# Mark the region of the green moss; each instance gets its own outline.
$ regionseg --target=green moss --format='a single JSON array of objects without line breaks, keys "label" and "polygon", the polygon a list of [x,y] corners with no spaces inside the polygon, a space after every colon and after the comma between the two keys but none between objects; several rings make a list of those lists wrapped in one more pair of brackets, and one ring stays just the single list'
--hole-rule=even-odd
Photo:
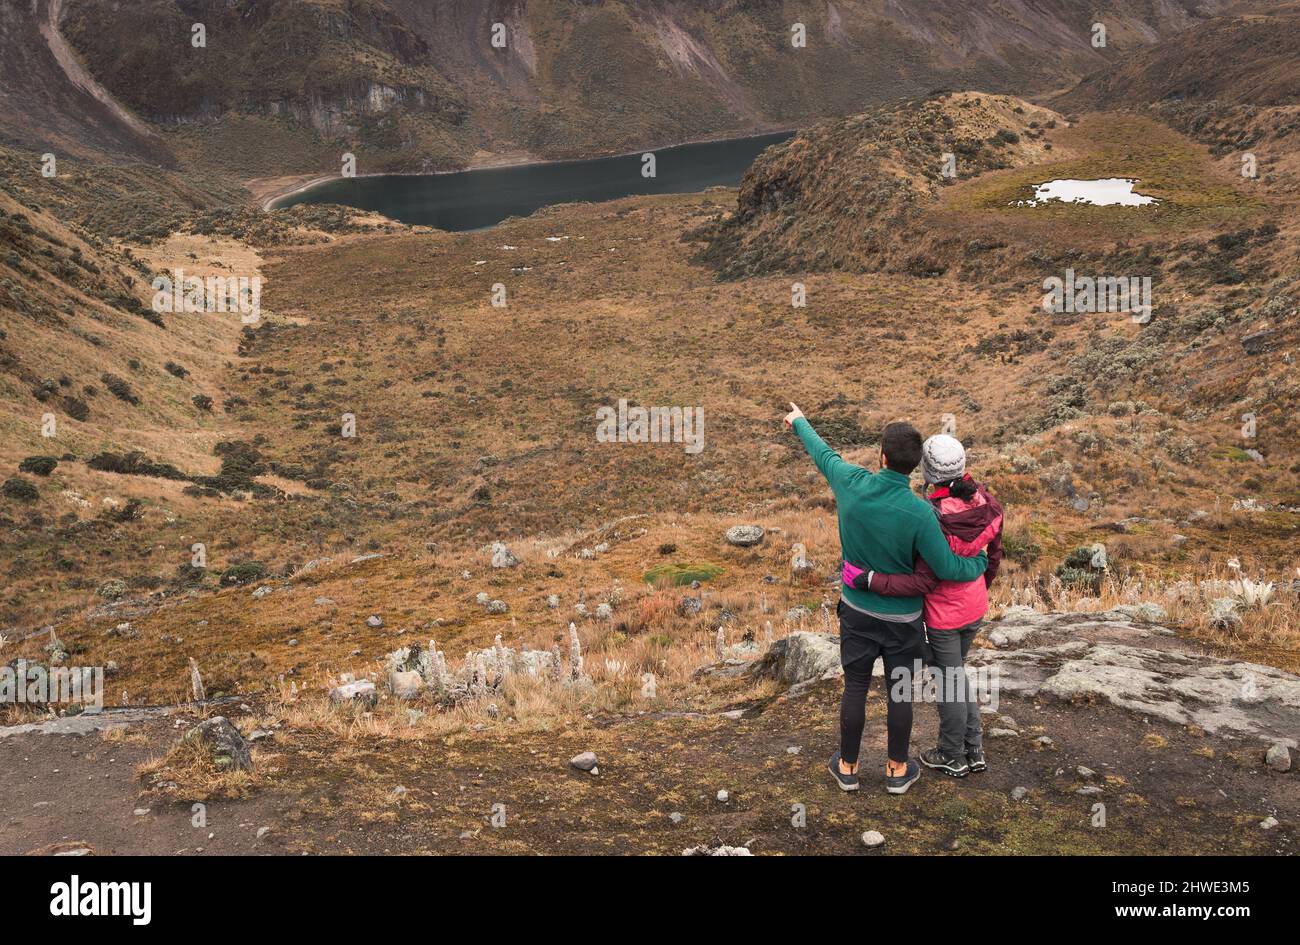
[{"label": "green moss", "polygon": [[724,572],[723,567],[708,563],[696,563],[684,564],[675,562],[656,566],[645,573],[644,580],[651,585],[660,586],[680,586],[689,585],[696,581],[705,582],[718,576]]}]

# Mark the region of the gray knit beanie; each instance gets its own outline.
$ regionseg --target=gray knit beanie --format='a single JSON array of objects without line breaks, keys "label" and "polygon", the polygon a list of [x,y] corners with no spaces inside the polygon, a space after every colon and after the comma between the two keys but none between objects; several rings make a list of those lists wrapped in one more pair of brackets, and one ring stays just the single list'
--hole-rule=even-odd
[{"label": "gray knit beanie", "polygon": [[943,433],[929,437],[924,443],[922,449],[922,472],[925,482],[932,485],[961,478],[965,472],[966,457],[964,448],[959,440],[952,436]]}]

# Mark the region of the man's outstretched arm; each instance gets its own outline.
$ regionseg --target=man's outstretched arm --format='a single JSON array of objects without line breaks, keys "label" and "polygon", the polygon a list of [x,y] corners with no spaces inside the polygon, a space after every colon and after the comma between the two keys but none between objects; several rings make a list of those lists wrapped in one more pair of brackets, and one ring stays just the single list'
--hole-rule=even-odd
[{"label": "man's outstretched arm", "polygon": [[917,552],[941,580],[968,582],[983,576],[987,566],[987,554],[983,551],[972,557],[959,556],[952,551],[941,530],[938,520],[930,513],[922,517],[915,541]]},{"label": "man's outstretched arm", "polygon": [[849,473],[860,471],[862,467],[846,462],[817,434],[799,408],[791,402],[792,411],[785,416],[785,423],[790,426],[799,438],[818,469],[835,491]]}]

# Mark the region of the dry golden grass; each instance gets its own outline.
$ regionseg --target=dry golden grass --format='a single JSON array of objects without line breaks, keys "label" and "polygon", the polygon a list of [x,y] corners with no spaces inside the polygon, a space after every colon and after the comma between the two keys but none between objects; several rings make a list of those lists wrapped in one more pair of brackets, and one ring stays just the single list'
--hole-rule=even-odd
[{"label": "dry golden grass", "polygon": [[214,763],[210,752],[198,741],[181,739],[159,757],[137,766],[135,775],[151,790],[162,796],[184,801],[206,801],[214,799],[235,799],[247,796],[266,779],[274,767],[272,758],[258,753],[253,770],[233,770],[220,768]]}]

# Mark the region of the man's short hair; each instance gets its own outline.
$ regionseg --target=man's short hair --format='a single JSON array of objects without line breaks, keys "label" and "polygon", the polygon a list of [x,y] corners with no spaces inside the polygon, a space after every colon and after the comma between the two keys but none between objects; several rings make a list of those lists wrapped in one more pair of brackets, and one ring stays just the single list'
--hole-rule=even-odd
[{"label": "man's short hair", "polygon": [[910,475],[920,462],[922,455],[922,438],[918,430],[908,422],[892,422],[885,427],[882,435],[881,448],[886,458],[887,468],[905,475]]}]

